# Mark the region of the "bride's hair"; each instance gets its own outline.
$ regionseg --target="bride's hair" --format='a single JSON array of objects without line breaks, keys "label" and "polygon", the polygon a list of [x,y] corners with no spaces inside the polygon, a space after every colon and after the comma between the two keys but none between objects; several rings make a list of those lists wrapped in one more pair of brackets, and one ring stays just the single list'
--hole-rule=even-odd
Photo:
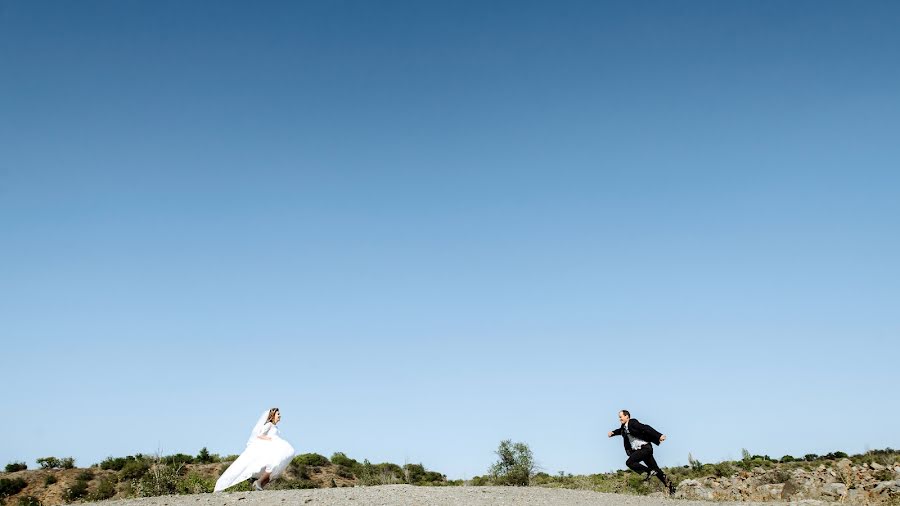
[{"label": "bride's hair", "polygon": [[266,420],[267,423],[272,422],[270,423],[274,423],[274,418],[277,412],[278,414],[279,412],[279,408],[271,408],[269,411],[268,416]]}]

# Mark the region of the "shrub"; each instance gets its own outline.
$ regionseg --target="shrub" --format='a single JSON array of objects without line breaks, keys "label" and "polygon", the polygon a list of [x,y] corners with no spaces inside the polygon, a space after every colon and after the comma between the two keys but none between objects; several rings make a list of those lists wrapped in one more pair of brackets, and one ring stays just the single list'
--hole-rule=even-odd
[{"label": "shrub", "polygon": [[74,482],[74,484],[65,490],[63,494],[63,499],[67,502],[72,502],[79,499],[83,498],[87,495],[88,489],[88,483],[84,481],[79,480]]},{"label": "shrub", "polygon": [[784,455],[780,460],[781,463],[787,463],[792,462],[796,460],[793,456],[789,455]]},{"label": "shrub", "polygon": [[735,474],[736,470],[731,463],[727,462],[721,462],[712,466],[713,474],[718,477],[729,477]]},{"label": "shrub", "polygon": [[515,444],[510,440],[505,440],[500,443],[495,453],[498,457],[498,461],[491,466],[489,471],[495,483],[505,485],[528,486],[530,480],[536,469],[533,454],[527,444],[520,442]]},{"label": "shrub", "polygon": [[61,463],[59,458],[53,457],[45,457],[36,459],[36,461],[42,469],[50,469],[61,468]]},{"label": "shrub", "polygon": [[405,464],[402,469],[407,483],[418,485],[427,485],[438,484],[446,482],[446,476],[433,471],[429,471],[421,464]]},{"label": "shrub", "polygon": [[198,453],[197,457],[193,460],[197,463],[202,464],[206,464],[217,463],[222,459],[216,454],[210,454],[205,446]]},{"label": "shrub", "polygon": [[17,502],[18,506],[43,506],[42,502],[36,497],[30,495],[26,495],[26,496],[19,498]]},{"label": "shrub", "polygon": [[173,465],[186,464],[192,464],[194,461],[194,457],[181,453],[170,455],[161,458],[161,461],[167,464]]},{"label": "shrub", "polygon": [[804,456],[804,460],[811,462],[819,459],[819,456],[816,454],[807,454]]},{"label": "shrub", "polygon": [[688,460],[690,467],[693,471],[698,472],[702,470],[703,464],[698,460],[693,458],[692,454],[690,453],[689,452],[688,459]]},{"label": "shrub", "polygon": [[44,481],[44,485],[47,486],[57,483],[58,480],[55,475],[51,474],[49,474],[45,477]]},{"label": "shrub", "polygon": [[293,459],[289,465],[289,470],[297,477],[301,479],[309,479],[308,466],[304,464],[300,463]]},{"label": "shrub", "polygon": [[76,475],[76,480],[82,481],[89,482],[94,479],[94,473],[89,470],[86,470],[79,472],[77,476]]},{"label": "shrub", "polygon": [[147,497],[176,494],[179,480],[179,472],[183,469],[181,466],[163,465],[158,463],[154,465],[138,480],[133,481],[132,488],[136,496]]},{"label": "shrub", "polygon": [[[322,455],[314,453],[306,453],[295,457],[292,461],[298,465],[302,464],[307,466],[322,467],[330,465],[331,463],[328,458]],[[341,455],[346,458],[346,455],[340,454]],[[354,462],[352,459],[346,459]]]},{"label": "shrub", "polygon": [[127,463],[137,460],[139,458],[134,456],[120,457],[115,458],[110,456],[99,464],[100,468],[106,470],[110,470],[119,471],[123,469]]},{"label": "shrub", "polygon": [[60,459],[60,467],[63,469],[73,469],[75,466],[75,459],[71,457],[67,457]]},{"label": "shrub", "polygon": [[14,495],[18,493],[28,485],[23,479],[19,478],[10,479],[2,478],[0,481],[0,499]]},{"label": "shrub", "polygon": [[24,462],[10,462],[5,467],[5,472],[15,472],[20,471],[27,470],[27,464]]},{"label": "shrub", "polygon": [[146,461],[142,460],[133,460],[126,463],[119,473],[119,478],[123,480],[137,480],[141,478],[149,471],[150,467]]},{"label": "shrub", "polygon": [[179,480],[176,485],[176,491],[180,494],[192,494],[209,493],[213,491],[215,483],[214,480],[209,479],[202,476],[197,473],[192,472],[185,477]]},{"label": "shrub", "polygon": [[353,479],[354,475],[351,470],[344,466],[337,466],[335,473],[338,476],[347,479]]},{"label": "shrub", "polygon": [[470,480],[471,486],[485,486],[490,485],[490,481],[488,477],[482,476],[475,476]]},{"label": "shrub", "polygon": [[351,469],[357,466],[359,466],[359,462],[353,459],[348,457],[342,452],[337,452],[332,455],[330,460],[332,464],[339,466],[343,466]]},{"label": "shrub", "polygon": [[882,469],[874,472],[873,475],[874,478],[879,481],[889,481],[893,480],[894,473],[888,468]]},{"label": "shrub", "polygon": [[115,475],[108,477],[101,478],[96,490],[90,495],[90,501],[98,501],[111,498],[117,494],[116,486],[117,482]]}]

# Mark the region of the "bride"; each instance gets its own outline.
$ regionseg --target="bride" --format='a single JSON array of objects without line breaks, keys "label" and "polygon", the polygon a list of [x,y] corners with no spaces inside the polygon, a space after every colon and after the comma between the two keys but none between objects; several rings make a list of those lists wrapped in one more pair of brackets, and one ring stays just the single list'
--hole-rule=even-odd
[{"label": "bride", "polygon": [[261,491],[266,484],[275,479],[283,472],[294,456],[295,450],[288,442],[280,437],[277,425],[281,418],[279,408],[272,408],[262,413],[252,431],[245,450],[226,470],[219,478],[215,484],[214,491],[219,492],[246,480],[254,478],[253,488]]}]

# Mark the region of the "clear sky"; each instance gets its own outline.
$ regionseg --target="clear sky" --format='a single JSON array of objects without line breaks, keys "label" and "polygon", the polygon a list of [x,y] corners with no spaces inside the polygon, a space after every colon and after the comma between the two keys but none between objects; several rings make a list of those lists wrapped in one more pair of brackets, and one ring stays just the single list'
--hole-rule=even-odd
[{"label": "clear sky", "polygon": [[72,455],[82,466],[135,452],[239,453],[260,411],[274,405],[283,409],[282,431],[300,452],[345,452],[358,460],[418,462],[458,479],[485,473],[502,438],[528,442],[546,472],[591,473],[625,467],[621,441],[605,438],[623,407],[670,437],[655,454],[663,466],[740,457],[741,449],[774,457],[900,446],[900,405],[896,402],[900,303],[900,3],[887,1],[601,2],[594,1],[42,2],[4,0],[0,5],[0,363],[4,385],[0,410],[0,462]]}]

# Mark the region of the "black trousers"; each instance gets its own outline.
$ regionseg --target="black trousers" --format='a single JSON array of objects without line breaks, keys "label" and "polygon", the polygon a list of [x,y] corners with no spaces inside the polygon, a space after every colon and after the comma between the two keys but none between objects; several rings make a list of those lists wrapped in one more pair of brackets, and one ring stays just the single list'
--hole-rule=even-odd
[{"label": "black trousers", "polygon": [[[629,468],[641,474],[648,473],[652,470],[657,472],[657,477],[663,484],[667,484],[667,477],[659,467],[653,456],[653,450],[650,443],[644,445],[639,449],[632,452],[627,459],[626,464]],[[641,462],[647,463],[643,465]]]}]

